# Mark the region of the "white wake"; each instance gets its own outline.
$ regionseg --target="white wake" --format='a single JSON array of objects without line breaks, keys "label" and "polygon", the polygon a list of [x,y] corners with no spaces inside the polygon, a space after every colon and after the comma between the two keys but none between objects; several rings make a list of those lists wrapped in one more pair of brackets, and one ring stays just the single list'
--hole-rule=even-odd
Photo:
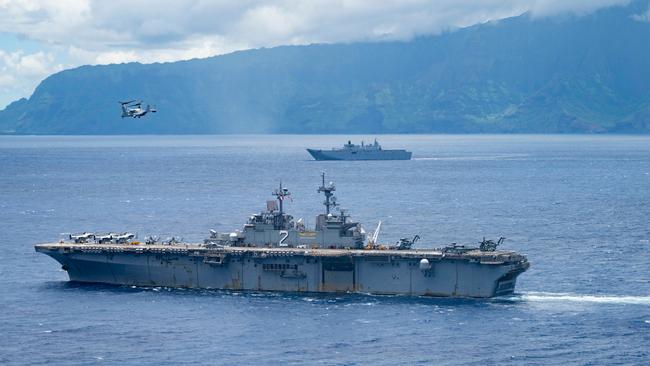
[{"label": "white wake", "polygon": [[473,161],[478,160],[508,160],[517,159],[517,160],[528,157],[528,154],[502,154],[500,155],[488,155],[466,156],[450,156],[428,157],[424,156],[420,157],[413,157],[412,160],[418,160],[422,161],[431,160],[441,161],[450,160]]},{"label": "white wake", "polygon": [[650,305],[650,296],[639,296],[617,295],[590,295],[584,294],[562,293],[534,292],[525,292],[515,297],[528,302],[568,302],[585,303],[608,304],[623,304],[646,305]]}]

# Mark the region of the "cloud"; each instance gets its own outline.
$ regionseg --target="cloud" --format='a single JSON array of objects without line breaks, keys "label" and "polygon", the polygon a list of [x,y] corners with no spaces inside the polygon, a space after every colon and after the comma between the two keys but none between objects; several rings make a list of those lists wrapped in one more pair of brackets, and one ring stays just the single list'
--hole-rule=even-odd
[{"label": "cloud", "polygon": [[525,2],[518,0],[440,0],[436,1],[414,0],[311,0],[229,1],[187,0],[183,1],[147,0],[136,1],[68,0],[47,1],[27,0],[0,0],[0,32],[12,33],[50,44],[71,46],[97,53],[118,50],[129,61],[133,55],[145,54],[151,49],[167,50],[171,49],[186,50],[196,48],[197,39],[219,38],[219,46],[214,49],[230,50],[241,46],[254,47],[322,42],[344,42],[381,39],[405,39],[422,34],[435,34],[447,29],[461,27],[529,12],[534,16],[546,16],[561,13],[583,14],[605,6],[625,4],[629,0],[533,0]]},{"label": "cloud", "polygon": [[[406,40],[418,35],[435,34],[448,30],[505,18],[528,12],[534,17],[542,17],[565,13],[582,15],[603,7],[626,4],[628,0],[353,0],[272,0],[264,1],[242,0],[111,0],[0,0],[0,32],[42,44],[44,52],[20,55],[19,63],[3,61],[9,75],[4,74],[0,80],[1,85],[11,84],[11,78],[20,85],[31,84],[30,90],[49,72],[59,70],[62,65],[101,64],[137,61],[145,63],[171,61],[216,55],[243,49],[281,45],[386,40]],[[4,50],[3,57],[8,57],[8,50]],[[0,95],[0,105],[5,104]]]},{"label": "cloud", "polygon": [[530,2],[530,12],[533,17],[540,17],[551,16],[566,13],[577,15],[586,15],[598,9],[605,7],[617,5],[627,5],[631,0],[596,0],[582,1],[560,0],[534,0]]},{"label": "cloud", "polygon": [[[61,64],[54,64],[54,57],[51,53],[39,52],[30,54],[26,54],[22,51],[11,52],[7,52],[0,50],[0,72],[5,83],[9,80],[16,81],[18,76],[30,78],[42,78],[50,74],[61,70],[64,66]],[[1,85],[6,87],[8,85],[0,83]]]},{"label": "cloud", "polygon": [[32,90],[38,82],[47,76],[63,69],[64,65],[55,63],[53,54],[40,51],[39,52],[27,54],[23,51],[7,52],[0,50],[0,102],[8,103],[24,95],[26,90]]},{"label": "cloud", "polygon": [[649,3],[648,9],[643,13],[639,14],[635,14],[631,16],[631,18],[637,21],[644,22],[650,22],[650,5]]}]

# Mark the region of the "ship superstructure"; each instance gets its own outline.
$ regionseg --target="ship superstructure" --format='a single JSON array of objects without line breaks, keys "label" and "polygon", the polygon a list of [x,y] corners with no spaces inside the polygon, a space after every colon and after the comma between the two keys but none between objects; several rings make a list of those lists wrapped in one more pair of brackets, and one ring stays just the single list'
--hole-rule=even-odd
[{"label": "ship superstructure", "polygon": [[284,201],[292,194],[282,185],[272,193],[276,199],[267,202],[265,211],[252,215],[242,229],[228,233],[213,232],[203,243],[185,243],[175,238],[162,242],[149,236],[142,244],[127,233],[116,235],[110,240],[99,241],[93,233],[70,236],[70,241],[36,245],[36,251],[49,255],[61,263],[72,281],[144,286],[158,286],[263,291],[320,292],[347,292],[464,297],[490,297],[509,294],[514,291],[517,276],[529,267],[526,257],[511,251],[496,250],[502,239],[497,242],[484,239],[477,248],[453,245],[440,248],[414,249],[413,244],[420,236],[402,239],[394,245],[382,245],[377,242],[378,228],[369,238],[359,223],[351,220],[345,211],[334,212],[338,204],[333,194],[336,188],[333,183],[326,184],[324,173],[318,192],[325,194],[324,212],[317,215],[315,228],[307,229],[301,219],[295,222],[292,216],[284,212]]},{"label": "ship superstructure", "polygon": [[229,233],[220,233],[212,231],[210,237],[203,242],[208,245],[258,247],[311,248],[315,247],[333,249],[338,248],[359,249],[364,247],[366,235],[364,230],[358,222],[351,221],[345,210],[340,210],[336,215],[333,210],[338,204],[333,193],[336,189],[333,183],[326,184],[324,174],[322,174],[322,184],[317,190],[325,195],[325,212],[317,215],[315,228],[311,230],[307,229],[301,219],[296,222],[292,216],[284,212],[283,204],[291,195],[288,189],[281,185],[272,193],[277,200],[267,201],[265,211],[251,216],[241,231],[239,230]]}]

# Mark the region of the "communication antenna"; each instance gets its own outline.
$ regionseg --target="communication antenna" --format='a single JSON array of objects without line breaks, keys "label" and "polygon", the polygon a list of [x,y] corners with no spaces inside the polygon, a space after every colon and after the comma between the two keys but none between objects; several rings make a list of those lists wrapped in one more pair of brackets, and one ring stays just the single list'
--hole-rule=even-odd
[{"label": "communication antenna", "polygon": [[322,185],[318,189],[318,193],[323,192],[326,198],[324,204],[326,207],[326,215],[330,214],[331,208],[337,206],[336,200],[332,192],[336,190],[334,185],[331,181],[326,187],[325,182],[325,172],[321,172],[322,181]]},{"label": "communication antenna", "polygon": [[283,201],[288,198],[291,194],[287,188],[283,188],[282,183],[280,180],[279,188],[275,190],[272,194],[272,195],[276,196],[277,199],[279,203],[279,214],[282,215],[283,213]]}]

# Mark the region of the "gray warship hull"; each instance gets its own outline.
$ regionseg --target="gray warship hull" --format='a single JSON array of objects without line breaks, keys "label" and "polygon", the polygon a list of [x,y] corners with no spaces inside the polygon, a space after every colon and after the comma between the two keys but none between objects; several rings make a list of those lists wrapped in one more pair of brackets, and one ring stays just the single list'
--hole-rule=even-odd
[{"label": "gray warship hull", "polygon": [[315,160],[323,161],[321,160],[410,160],[412,155],[411,152],[404,150],[360,150],[356,151],[352,150],[326,150],[306,149]]},{"label": "gray warship hull", "polygon": [[124,285],[264,291],[332,293],[357,293],[426,296],[486,298],[510,294],[514,291],[517,277],[529,267],[526,257],[511,251],[489,251],[473,250],[462,253],[450,253],[437,249],[397,250],[266,248],[240,247],[210,248],[200,244],[184,244],[160,245],[51,243],[35,245],[36,251],[49,255],[60,263],[72,281]]}]

